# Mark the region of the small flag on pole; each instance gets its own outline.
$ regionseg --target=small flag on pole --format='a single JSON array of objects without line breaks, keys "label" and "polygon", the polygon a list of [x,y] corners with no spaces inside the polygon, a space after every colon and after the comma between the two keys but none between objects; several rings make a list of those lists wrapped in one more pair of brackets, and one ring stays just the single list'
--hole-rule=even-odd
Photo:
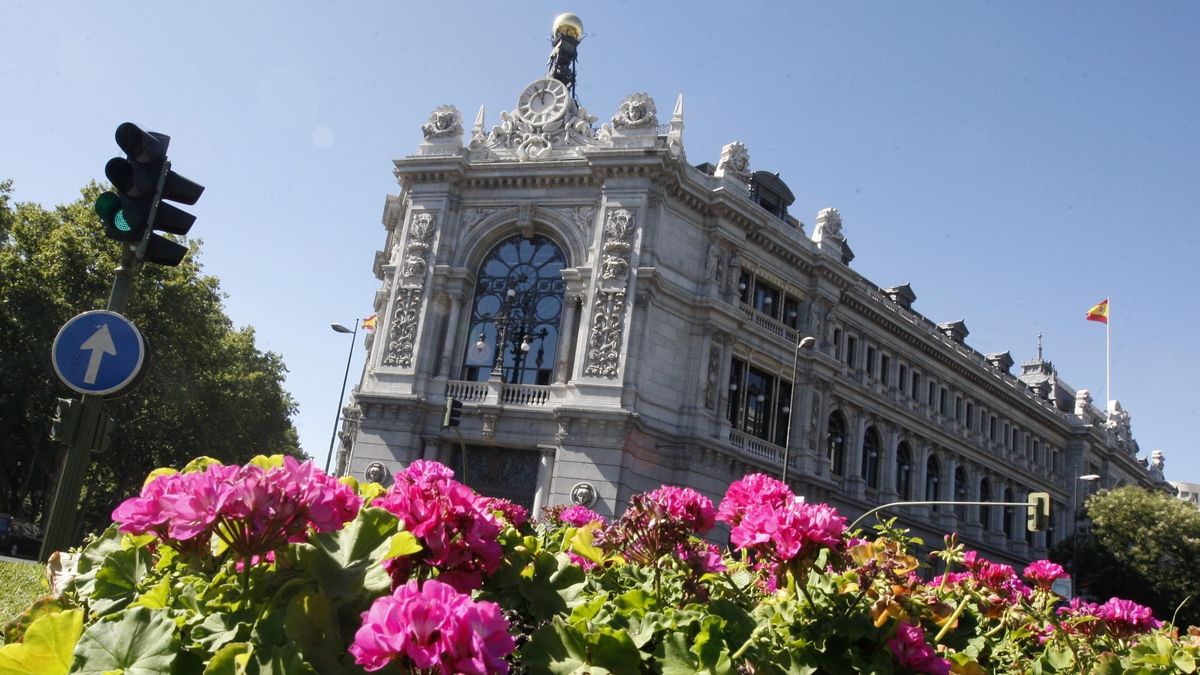
[{"label": "small flag on pole", "polygon": [[1109,315],[1109,301],[1107,298],[1088,310],[1086,317],[1087,321],[1094,321],[1107,324]]},{"label": "small flag on pole", "polygon": [[372,315],[363,319],[361,325],[364,330],[374,332],[376,325],[377,314],[372,314]]}]

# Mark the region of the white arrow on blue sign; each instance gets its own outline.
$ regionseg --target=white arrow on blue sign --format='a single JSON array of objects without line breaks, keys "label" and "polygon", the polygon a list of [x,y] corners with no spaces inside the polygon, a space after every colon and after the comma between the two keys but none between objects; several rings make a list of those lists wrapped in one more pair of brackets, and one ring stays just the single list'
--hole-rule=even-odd
[{"label": "white arrow on blue sign", "polygon": [[139,331],[127,318],[114,312],[103,310],[95,310],[80,314],[69,320],[60,330],[52,345],[52,362],[59,377],[71,389],[84,394],[113,396],[123,392],[136,383],[145,363],[145,343]]}]

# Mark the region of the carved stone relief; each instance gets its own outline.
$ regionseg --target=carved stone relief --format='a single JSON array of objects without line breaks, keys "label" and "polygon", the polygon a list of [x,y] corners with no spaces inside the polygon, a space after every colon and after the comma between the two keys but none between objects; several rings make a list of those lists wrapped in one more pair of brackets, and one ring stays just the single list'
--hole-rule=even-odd
[{"label": "carved stone relief", "polygon": [[626,209],[618,208],[609,210],[605,221],[600,272],[593,298],[593,320],[584,375],[614,378],[618,375],[620,351],[626,311],[628,275],[634,232],[633,213]]},{"label": "carved stone relief", "polygon": [[717,402],[718,383],[722,364],[721,361],[721,350],[718,344],[715,343],[710,346],[710,352],[709,356],[705,387],[705,406],[710,409],[716,410]]},{"label": "carved stone relief", "polygon": [[430,115],[429,121],[421,126],[424,137],[427,141],[457,137],[461,137],[463,132],[462,117],[458,110],[453,105],[445,105],[437,108]]},{"label": "carved stone relief", "polygon": [[715,176],[729,176],[746,182],[750,181],[750,158],[746,146],[740,142],[734,142],[723,146],[721,155],[718,165],[714,173]]},{"label": "carved stone relief", "polygon": [[415,338],[420,318],[420,310],[424,293],[424,282],[436,223],[432,213],[420,212],[412,215],[409,226],[408,236],[399,270],[400,278],[390,323],[390,331],[383,366],[411,368]]},{"label": "carved stone relief", "polygon": [[624,99],[620,105],[617,113],[611,120],[612,128],[621,130],[649,128],[653,129],[657,127],[658,123],[654,101],[646,93],[634,93]]},{"label": "carved stone relief", "polygon": [[397,294],[391,323],[392,327],[383,364],[386,366],[406,368],[411,367],[416,331],[419,324],[419,314],[423,291],[422,287],[400,289]]},{"label": "carved stone relief", "polygon": [[560,118],[551,120],[541,125],[525,120],[517,111],[500,113],[501,122],[492,129],[486,140],[486,148],[498,156],[513,155],[520,161],[544,159],[554,156],[573,155],[582,147],[596,145],[597,141],[594,125],[598,118],[589,114],[586,109],[572,104],[567,114]]}]

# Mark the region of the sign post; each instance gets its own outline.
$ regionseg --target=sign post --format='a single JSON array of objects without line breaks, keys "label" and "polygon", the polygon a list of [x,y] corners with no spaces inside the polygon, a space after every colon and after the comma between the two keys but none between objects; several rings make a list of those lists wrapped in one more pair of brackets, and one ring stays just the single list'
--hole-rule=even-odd
[{"label": "sign post", "polygon": [[54,551],[67,549],[74,541],[75,521],[83,481],[92,451],[102,447],[107,427],[103,410],[103,397],[120,395],[136,384],[145,365],[145,344],[138,330],[119,313],[127,307],[137,262],[134,247],[125,247],[120,264],[116,271],[106,311],[85,312],[68,321],[55,339],[51,355],[56,372],[67,386],[83,394],[77,430],[68,444],[45,530],[38,561],[45,562]]}]

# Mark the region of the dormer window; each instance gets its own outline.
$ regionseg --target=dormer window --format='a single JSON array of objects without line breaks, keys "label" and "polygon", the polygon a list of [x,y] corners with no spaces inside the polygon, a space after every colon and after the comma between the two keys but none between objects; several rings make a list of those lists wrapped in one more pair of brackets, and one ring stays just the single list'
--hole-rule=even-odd
[{"label": "dormer window", "polygon": [[782,220],[787,221],[787,209],[794,201],[793,194],[777,173],[772,173],[764,171],[757,171],[752,174],[750,185],[750,199],[766,210]]}]

